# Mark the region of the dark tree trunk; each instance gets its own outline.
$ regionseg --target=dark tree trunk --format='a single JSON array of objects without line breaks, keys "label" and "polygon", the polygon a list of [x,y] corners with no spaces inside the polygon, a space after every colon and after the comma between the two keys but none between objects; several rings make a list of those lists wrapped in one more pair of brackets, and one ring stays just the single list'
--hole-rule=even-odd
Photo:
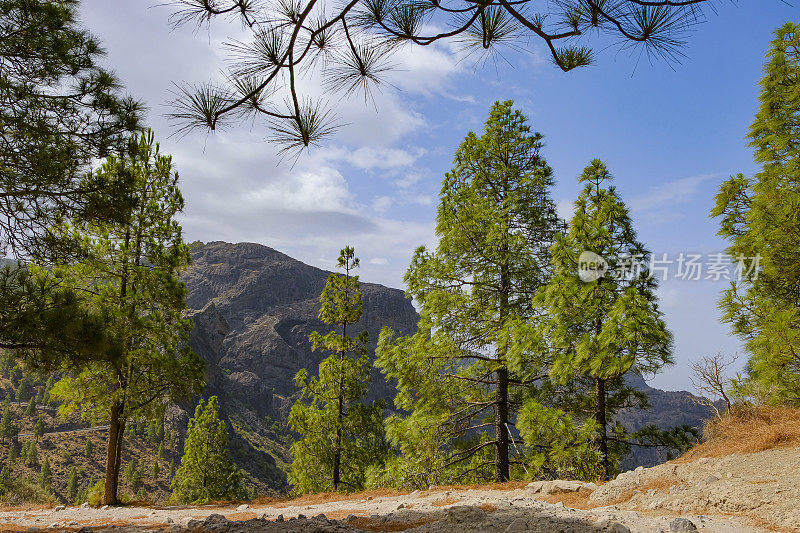
[{"label": "dark tree trunk", "polygon": [[495,423],[496,446],[495,459],[495,482],[502,482],[508,481],[510,477],[509,466],[509,447],[508,418],[509,414],[508,395],[508,371],[504,366],[497,370],[497,395]]},{"label": "dark tree trunk", "polygon": [[596,407],[595,418],[600,428],[600,447],[602,474],[601,474],[604,481],[608,480],[610,476],[610,467],[608,455],[607,423],[606,412],[606,401],[605,380],[596,377]]},{"label": "dark tree trunk", "polygon": [[121,458],[122,441],[124,432],[124,423],[122,418],[123,406],[120,402],[115,402],[111,407],[109,419],[105,481],[103,501],[104,505],[114,505],[118,503],[117,495],[118,491],[119,470]]},{"label": "dark tree trunk", "polygon": [[340,476],[341,454],[341,430],[337,428],[336,441],[336,448],[334,451],[333,478],[333,486],[334,492],[338,490],[340,483]]}]

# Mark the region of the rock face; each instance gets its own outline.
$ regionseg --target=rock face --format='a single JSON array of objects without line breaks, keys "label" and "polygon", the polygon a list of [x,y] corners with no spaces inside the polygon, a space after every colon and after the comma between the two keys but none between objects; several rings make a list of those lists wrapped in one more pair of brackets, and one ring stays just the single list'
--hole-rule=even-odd
[{"label": "rock face", "polygon": [[[290,458],[287,452],[289,437],[284,422],[298,392],[292,380],[301,367],[316,375],[319,363],[327,354],[312,352],[308,337],[312,331],[326,332],[329,328],[318,319],[319,297],[330,272],[307,265],[273,249],[258,244],[214,242],[193,247],[191,265],[182,278],[186,285],[189,314],[195,325],[190,337],[191,348],[205,359],[207,367],[207,394],[219,396],[222,412],[231,427],[231,447],[238,464],[250,473],[250,481],[261,489],[280,488],[285,484],[285,469]],[[356,334],[365,329],[369,332],[369,350],[373,354],[381,327],[387,326],[398,332],[411,333],[416,330],[418,315],[402,290],[362,282],[364,314],[351,333]],[[652,422],[664,427],[683,424],[698,426],[709,416],[708,409],[696,404],[689,393],[665,392],[649,387],[637,376],[633,384],[649,394],[653,408],[650,412],[621,413],[620,419],[633,430]],[[373,370],[370,398],[385,398],[391,407],[395,391],[393,385],[386,382],[377,370]],[[652,450],[637,451],[625,463],[625,468],[655,464],[664,459]],[[175,428],[183,432],[194,407],[188,404],[168,414]]]},{"label": "rock face", "polygon": [[[329,354],[312,352],[308,337],[312,331],[327,332],[330,328],[319,320],[319,297],[330,273],[305,264],[275,250],[258,244],[215,242],[193,248],[191,266],[181,278],[186,283],[189,314],[195,325],[190,337],[191,348],[205,359],[207,367],[207,393],[219,396],[223,413],[233,427],[232,446],[237,462],[252,474],[254,481],[262,477],[267,487],[280,487],[284,478],[278,467],[286,458],[280,443],[287,435],[280,428],[298,394],[292,379],[301,367],[316,375],[319,362]],[[369,332],[369,350],[373,355],[381,327],[388,326],[397,332],[412,333],[416,328],[418,315],[402,291],[375,284],[361,283],[364,312],[360,322],[351,330],[354,335],[365,329]],[[394,394],[393,387],[374,369],[370,398],[387,398],[390,404]]]}]

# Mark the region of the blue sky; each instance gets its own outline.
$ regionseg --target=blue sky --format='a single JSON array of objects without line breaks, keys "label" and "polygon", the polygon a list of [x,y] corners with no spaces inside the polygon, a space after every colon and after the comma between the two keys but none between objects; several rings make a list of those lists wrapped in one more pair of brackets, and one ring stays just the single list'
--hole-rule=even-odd
[{"label": "blue sky", "polygon": [[[477,64],[459,58],[452,48],[404,49],[393,58],[399,69],[391,75],[391,84],[375,95],[375,108],[357,96],[336,104],[345,126],[327,145],[300,157],[296,163],[280,160],[259,121],[214,134],[196,133],[177,139],[165,119],[172,81],[198,82],[217,77],[224,64],[220,43],[238,29],[223,23],[194,34],[188,27],[173,31],[168,24],[169,10],[158,1],[84,0],[82,20],[105,44],[109,62],[130,92],[150,106],[149,121],[180,172],[187,206],[182,220],[187,240],[257,241],[319,267],[332,268],[341,246],[352,243],[362,260],[361,279],[402,288],[402,277],[415,246],[434,243],[433,222],[442,177],[450,167],[454,151],[469,130],[479,131],[493,101],[512,99],[545,138],[544,156],[553,168],[556,181],[553,197],[565,214],[578,192],[577,175],[595,156],[604,160],[614,175],[618,191],[629,204],[640,237],[655,253],[713,253],[725,248],[708,216],[719,183],[732,173],[756,171],[745,137],[755,112],[764,56],[773,31],[785,22],[798,20],[798,8],[780,0],[717,1],[706,22],[690,34],[681,64],[655,63],[614,47],[598,50],[595,65],[565,74],[551,65],[541,44],[532,40],[525,52],[505,51],[501,60]],[[663,310],[675,337],[675,364],[649,382],[665,389],[688,390],[688,362],[707,353],[740,351],[740,345],[720,322],[716,302],[726,282],[668,280],[660,289]],[[306,83],[310,94],[321,93],[313,78]]]}]

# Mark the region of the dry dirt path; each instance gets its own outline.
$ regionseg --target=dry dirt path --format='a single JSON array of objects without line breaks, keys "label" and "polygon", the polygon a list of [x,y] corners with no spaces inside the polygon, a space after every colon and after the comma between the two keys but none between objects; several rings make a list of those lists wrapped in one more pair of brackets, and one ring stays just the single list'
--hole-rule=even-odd
[{"label": "dry dirt path", "polygon": [[650,533],[695,530],[720,533],[761,533],[766,532],[746,519],[686,513],[642,512],[610,504],[582,510],[565,507],[563,502],[550,503],[559,499],[585,506],[591,492],[584,490],[556,495],[546,495],[532,487],[512,490],[486,489],[433,490],[402,495],[367,497],[305,504],[300,501],[236,507],[207,506],[186,508],[121,507],[100,509],[77,507],[0,512],[0,531],[76,531],[106,531],[120,533],[159,531],[177,531],[244,533],[273,532],[302,533],[344,533],[370,531],[407,531],[411,533],[484,533],[492,532],[581,533],[614,532]]}]

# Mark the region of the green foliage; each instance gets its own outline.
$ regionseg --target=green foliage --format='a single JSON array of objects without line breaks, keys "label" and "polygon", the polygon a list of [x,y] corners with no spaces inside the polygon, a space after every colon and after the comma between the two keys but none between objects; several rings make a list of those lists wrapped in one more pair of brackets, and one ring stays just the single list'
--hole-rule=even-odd
[{"label": "green foliage", "polygon": [[293,459],[289,480],[299,492],[318,492],[326,490],[357,490],[364,487],[366,471],[369,466],[384,459],[388,451],[384,439],[382,422],[385,405],[381,400],[366,405],[364,399],[368,391],[370,365],[366,349],[367,331],[351,338],[347,334],[348,326],[354,326],[360,319],[363,308],[358,276],[352,276],[350,272],[360,264],[351,246],[341,250],[338,265],[346,274],[330,274],[320,298],[321,306],[319,317],[324,323],[340,328],[323,335],[315,331],[309,336],[313,349],[332,353],[319,364],[318,377],[311,377],[304,368],[295,375],[295,384],[301,388],[301,397],[292,407],[289,417],[290,427],[302,436],[290,446]]},{"label": "green foliage", "polygon": [[7,490],[4,496],[0,496],[0,504],[12,506],[36,504],[55,504],[59,502],[51,490],[41,487],[38,481],[28,476],[11,476],[6,486]]},{"label": "green foliage", "polygon": [[6,405],[3,411],[2,417],[0,420],[0,438],[4,444],[11,437],[18,435],[19,429],[13,422],[11,409],[9,405]]},{"label": "green foliage", "polygon": [[40,256],[48,252],[57,252],[46,238],[46,231],[60,216],[78,214],[89,218],[111,215],[118,190],[109,183],[95,183],[106,187],[98,189],[84,189],[82,185],[93,158],[102,157],[114,149],[123,146],[127,135],[137,127],[141,104],[119,95],[119,84],[111,73],[100,68],[96,63],[104,53],[98,42],[77,23],[78,0],[53,1],[3,0],[0,4],[0,61],[4,66],[0,78],[0,122],[3,126],[4,149],[0,154],[0,189],[7,192],[0,201],[0,241],[4,250]]},{"label": "green foliage", "polygon": [[800,123],[797,110],[800,105],[800,24],[788,23],[776,32],[768,53],[765,74],[761,82],[760,106],[748,134],[760,171],[750,178],[740,174],[733,176],[721,185],[712,214],[720,220],[720,234],[730,242],[727,252],[751,274],[744,279],[733,282],[720,301],[724,320],[730,323],[735,334],[742,338],[750,355],[746,378],[738,384],[739,391],[756,400],[779,404],[800,405],[800,270],[800,223],[797,216],[800,207],[798,130]]},{"label": "green foliage", "polygon": [[78,489],[78,475],[76,467],[73,465],[69,471],[67,485],[67,491],[68,501],[73,503],[77,503]]},{"label": "green foliage", "polygon": [[94,446],[92,441],[91,438],[87,437],[84,449],[84,453],[87,460],[91,460],[92,458],[93,450],[93,446]]},{"label": "green foliage", "polygon": [[[128,135],[137,128],[142,105],[120,94],[118,79],[97,65],[103,52],[98,42],[78,24],[78,1],[1,0],[0,5],[0,115],[3,143],[0,158],[0,246],[4,256],[21,257],[44,264],[62,264],[79,253],[71,238],[57,239],[50,229],[59,219],[77,217],[88,222],[114,219],[125,199],[126,179],[108,181],[90,171],[93,161],[124,145]],[[106,344],[103,316],[86,304],[81,292],[63,286],[60,280],[47,271],[30,272],[26,267],[11,263],[0,270],[0,347],[17,350],[18,356],[53,365],[61,361],[96,355]]]},{"label": "green foliage", "polygon": [[[508,102],[493,104],[482,135],[470,132],[456,152],[453,169],[444,180],[437,215],[437,250],[417,249],[405,278],[409,293],[420,307],[421,319],[417,335],[392,339],[391,332],[380,336],[377,364],[389,379],[398,380],[397,407],[411,412],[406,419],[391,418],[387,426],[391,441],[400,448],[409,483],[416,487],[431,478],[456,482],[471,476],[479,480],[505,481],[510,478],[512,458],[516,452],[509,427],[515,423],[517,409],[540,376],[544,362],[540,352],[516,350],[521,325],[540,320],[530,298],[550,277],[549,248],[562,225],[550,196],[553,173],[540,154],[543,135],[532,131],[525,117]],[[492,427],[493,437],[487,441],[475,440],[473,434]]]},{"label": "green foliage", "polygon": [[525,403],[519,415],[518,426],[522,439],[526,443],[527,455],[524,459],[538,476],[559,479],[576,479],[593,480],[602,476],[601,467],[602,459],[595,443],[599,429],[594,419],[585,420],[579,424],[571,413],[539,403],[534,398]]},{"label": "green foliage", "polygon": [[[201,389],[203,380],[203,360],[188,348],[188,333],[193,324],[182,315],[185,308],[185,286],[176,278],[189,261],[189,250],[182,241],[182,230],[175,218],[183,207],[183,198],[178,187],[179,176],[172,169],[171,157],[161,154],[151,132],[131,138],[124,154],[107,158],[96,173],[112,176],[130,176],[131,182],[129,208],[120,213],[121,222],[90,225],[77,220],[58,227],[59,232],[75,234],[86,249],[86,258],[79,263],[54,269],[55,274],[67,283],[92,295],[92,305],[104,311],[107,330],[114,333],[115,339],[103,356],[83,364],[79,373],[62,378],[53,388],[52,396],[64,402],[60,409],[63,415],[78,411],[89,420],[101,419],[110,420],[109,437],[114,445],[114,455],[121,455],[123,439],[115,437],[117,432],[124,433],[127,420],[159,419],[169,398],[184,398]],[[118,469],[107,469],[106,487],[108,503],[116,503]]]},{"label": "green foliage", "polygon": [[39,416],[33,428],[33,432],[34,438],[37,442],[44,434],[46,429],[45,424],[41,416]]},{"label": "green foliage", "polygon": [[93,507],[97,507],[101,505],[103,500],[104,490],[104,483],[101,481],[97,481],[88,488],[86,496],[86,501]]},{"label": "green foliage", "polygon": [[36,404],[35,397],[30,399],[26,407],[25,414],[28,417],[32,417],[35,415],[36,409]]},{"label": "green foliage", "polygon": [[33,467],[39,464],[38,448],[35,442],[31,441],[27,441],[22,448],[22,458],[24,463],[29,467]]},{"label": "green foliage", "polygon": [[8,492],[12,477],[13,470],[11,464],[4,464],[0,470],[0,498],[4,497]]},{"label": "green foliage", "polygon": [[[611,175],[600,160],[593,160],[578,180],[586,184],[575,203],[575,213],[566,233],[558,236],[551,250],[554,275],[548,284],[535,296],[535,302],[547,317],[539,331],[528,336],[527,341],[531,346],[544,346],[552,353],[549,374],[556,384],[565,385],[570,382],[585,394],[592,394],[595,399],[594,410],[603,475],[607,478],[611,475],[613,450],[609,452],[607,428],[610,415],[621,406],[637,402],[634,390],[625,386],[621,378],[626,372],[652,373],[671,362],[671,337],[657,304],[656,282],[645,266],[638,271],[630,266],[639,258],[648,256],[648,252],[637,239],[626,207],[610,183]],[[579,276],[581,256],[584,252],[592,252],[607,262],[608,272],[594,279],[582,280]],[[575,376],[581,376],[582,380],[575,382]]]},{"label": "green foliage", "polygon": [[39,477],[39,484],[44,490],[52,491],[52,473],[49,460],[46,456],[41,465]]},{"label": "green foliage", "polygon": [[143,487],[143,465],[140,465],[138,460],[134,458],[126,466],[124,474],[126,482],[127,482],[132,492],[136,493]]},{"label": "green foliage", "polygon": [[207,404],[201,399],[195,411],[194,417],[190,418],[180,466],[173,476],[171,484],[173,492],[172,499],[184,503],[204,503],[212,500],[235,499],[243,496],[243,486],[241,480],[241,473],[233,462],[228,449],[228,437],[226,423],[219,418],[219,404],[216,396],[211,396]]}]

